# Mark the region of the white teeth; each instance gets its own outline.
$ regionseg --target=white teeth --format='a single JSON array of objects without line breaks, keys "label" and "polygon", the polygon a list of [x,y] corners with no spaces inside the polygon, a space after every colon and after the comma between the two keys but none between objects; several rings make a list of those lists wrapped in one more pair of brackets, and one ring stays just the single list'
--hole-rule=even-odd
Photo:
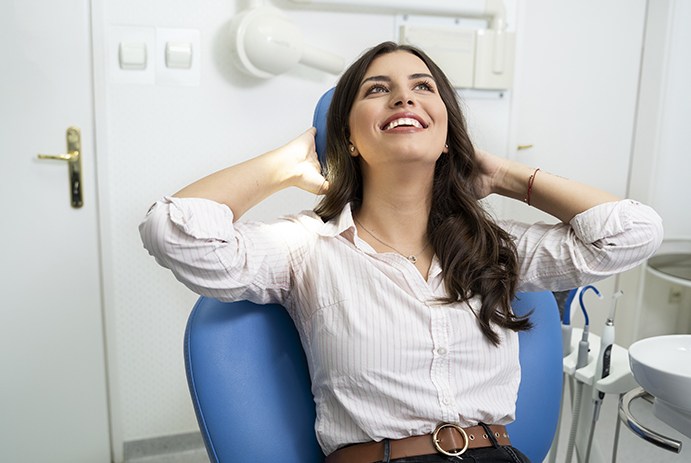
[{"label": "white teeth", "polygon": [[423,128],[419,121],[415,119],[411,118],[401,118],[395,120],[391,122],[386,126],[385,125],[384,130],[389,130],[402,125],[408,126],[412,126],[418,128]]}]

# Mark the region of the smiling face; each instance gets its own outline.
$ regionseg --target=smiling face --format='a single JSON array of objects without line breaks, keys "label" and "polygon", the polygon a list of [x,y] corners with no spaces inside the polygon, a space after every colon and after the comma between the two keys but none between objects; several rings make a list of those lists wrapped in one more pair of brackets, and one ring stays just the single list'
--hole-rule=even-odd
[{"label": "smiling face", "polygon": [[444,152],[448,126],[448,116],[446,107],[437,90],[437,84],[425,63],[415,55],[406,51],[397,51],[381,55],[374,59],[368,68],[358,90],[349,115],[350,141],[355,148],[353,154],[361,156],[364,163],[369,166],[400,161],[429,161],[433,166],[440,154]]},{"label": "smiling face", "polygon": [[[344,207],[350,202],[356,210],[362,203],[366,190],[371,184],[382,185],[380,176],[372,177],[375,163],[379,172],[385,172],[390,165],[395,181],[416,180],[406,175],[420,173],[430,176],[435,197],[442,197],[443,192],[463,190],[462,195],[475,196],[471,190],[477,176],[474,147],[468,135],[465,119],[460,107],[457,93],[442,71],[421,49],[388,41],[379,44],[366,51],[344,72],[334,90],[326,122],[326,175],[330,187],[316,211],[326,222],[340,215]],[[412,112],[416,117],[402,117],[416,120],[424,130],[397,128],[398,133],[383,125],[389,117],[395,116],[402,106],[402,112]],[[407,84],[402,87],[414,97],[401,99],[405,104],[396,104],[392,93],[401,89],[400,80]],[[404,164],[406,159],[417,159],[417,165],[410,162]],[[425,83],[435,86],[430,91]],[[437,159],[433,164],[426,159]],[[410,125],[410,121],[403,121],[405,125]],[[379,79],[365,80],[375,76]]]}]

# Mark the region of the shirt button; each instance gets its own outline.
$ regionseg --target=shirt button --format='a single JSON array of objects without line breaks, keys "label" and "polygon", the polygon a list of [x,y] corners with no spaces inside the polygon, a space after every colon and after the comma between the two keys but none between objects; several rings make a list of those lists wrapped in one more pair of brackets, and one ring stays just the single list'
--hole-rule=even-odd
[{"label": "shirt button", "polygon": [[451,403],[451,399],[447,398],[444,398],[442,401],[443,404],[445,405],[449,405]]},{"label": "shirt button", "polygon": [[442,356],[447,354],[447,349],[443,347],[441,347],[437,349],[437,354]]}]

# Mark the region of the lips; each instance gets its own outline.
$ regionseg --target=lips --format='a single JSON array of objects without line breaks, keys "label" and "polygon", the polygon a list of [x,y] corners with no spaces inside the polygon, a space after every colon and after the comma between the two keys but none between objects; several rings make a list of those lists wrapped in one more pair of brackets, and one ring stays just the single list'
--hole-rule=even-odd
[{"label": "lips", "polygon": [[399,113],[387,119],[381,126],[381,130],[385,131],[393,129],[397,127],[411,127],[418,128],[422,129],[427,128],[427,124],[418,116],[412,113]]}]

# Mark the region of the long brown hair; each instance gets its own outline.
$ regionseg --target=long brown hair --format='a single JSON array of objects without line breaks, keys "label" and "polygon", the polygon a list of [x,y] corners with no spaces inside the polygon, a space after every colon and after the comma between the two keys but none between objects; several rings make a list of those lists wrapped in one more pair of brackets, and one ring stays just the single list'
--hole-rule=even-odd
[{"label": "long brown hair", "polygon": [[431,210],[428,220],[427,231],[430,242],[439,259],[448,296],[441,300],[445,303],[465,302],[478,295],[481,299],[481,309],[476,315],[482,332],[494,344],[498,346],[500,339],[491,324],[517,331],[530,329],[530,321],[514,316],[511,310],[511,303],[515,295],[518,266],[515,244],[507,232],[500,228],[479,203],[474,187],[479,177],[474,148],[468,135],[465,120],[457,99],[456,93],[441,69],[423,52],[415,47],[388,42],[384,42],[366,52],[346,70],[336,86],[327,117],[326,174],[330,187],[315,211],[325,221],[332,220],[350,201],[355,211],[362,202],[362,175],[359,158],[352,157],[348,151],[350,135],[348,123],[351,109],[361,82],[372,61],[381,55],[401,50],[414,54],[426,64],[435,80],[440,95],[448,111],[448,153],[442,154],[436,162],[433,185]]}]

